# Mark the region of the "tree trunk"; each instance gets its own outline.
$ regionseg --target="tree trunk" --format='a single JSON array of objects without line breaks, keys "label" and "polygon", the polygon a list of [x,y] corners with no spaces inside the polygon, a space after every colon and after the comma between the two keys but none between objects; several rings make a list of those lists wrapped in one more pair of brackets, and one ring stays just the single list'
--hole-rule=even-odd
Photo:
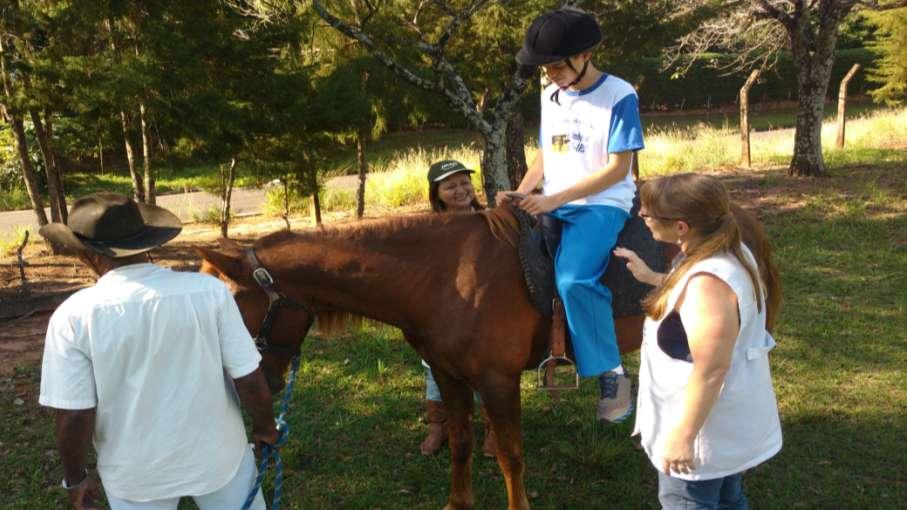
[{"label": "tree trunk", "polygon": [[105,170],[104,164],[103,143],[103,134],[99,133],[98,138],[98,153],[100,169],[100,174],[104,176]]},{"label": "tree trunk", "polygon": [[43,226],[49,223],[44,209],[43,201],[38,187],[35,172],[29,154],[27,140],[22,118],[16,113],[10,112],[5,112],[5,115],[13,131],[16,140],[18,156],[19,156],[23,175],[23,180],[39,225]]},{"label": "tree trunk", "polygon": [[283,188],[284,208],[282,216],[285,222],[287,231],[291,231],[291,225],[289,219],[290,212],[289,197],[289,175],[281,179]]},{"label": "tree trunk", "polygon": [[51,221],[61,223],[66,223],[67,217],[66,204],[62,189],[62,184],[52,151],[49,132],[50,120],[48,115],[46,123],[42,121],[40,114],[34,109],[30,109],[29,113],[32,120],[44,163],[51,213]]},{"label": "tree trunk", "polygon": [[232,158],[227,171],[221,164],[221,181],[222,185],[221,190],[222,205],[220,227],[221,233],[221,237],[228,238],[228,230],[231,214],[230,210],[231,200],[235,179],[236,158]]},{"label": "tree trunk", "polygon": [[739,93],[740,123],[741,145],[741,164],[747,168],[751,168],[750,135],[750,127],[748,113],[748,105],[749,107],[748,94],[750,89],[756,80],[759,74],[759,70],[753,70],[741,88]]},{"label": "tree trunk", "polygon": [[805,13],[795,17],[787,25],[791,50],[796,69],[798,93],[798,111],[796,123],[794,153],[787,173],[793,176],[822,176],[825,172],[821,143],[821,133],[824,104],[834,60],[834,52],[839,22],[849,9],[819,8],[815,19]]},{"label": "tree trunk", "polygon": [[312,207],[311,212],[314,225],[320,227],[322,224],[321,208],[316,173],[314,168],[311,168],[309,174],[311,181],[310,181],[312,192]]},{"label": "tree trunk", "polygon": [[366,179],[368,168],[364,148],[366,135],[364,128],[360,128],[357,132],[356,144],[357,154],[357,161],[359,181],[357,192],[357,205],[356,216],[359,220],[364,216]]},{"label": "tree trunk", "polygon": [[847,97],[847,89],[849,82],[861,67],[859,63],[855,63],[841,81],[839,89],[837,115],[837,132],[836,143],[838,148],[843,148],[845,144],[845,116]]},{"label": "tree trunk", "polygon": [[[48,223],[40,192],[38,188],[35,173],[29,156],[27,140],[24,129],[21,114],[13,108],[8,107],[6,102],[0,100],[0,115],[11,127],[16,138],[17,150],[21,165],[23,180],[38,222],[42,226]],[[13,84],[5,66],[6,57],[4,39],[5,34],[0,33],[0,81],[2,81],[2,93],[8,99],[12,99],[14,95]]]},{"label": "tree trunk", "polygon": [[147,204],[155,205],[156,201],[155,178],[150,163],[150,147],[146,119],[146,111],[144,102],[140,102],[139,105],[141,134],[142,138],[143,159],[144,185],[145,199]]},{"label": "tree trunk", "polygon": [[122,129],[127,160],[129,170],[133,185],[135,201],[140,202],[145,202],[145,195],[143,182],[141,177],[137,172],[135,166],[133,146],[129,136],[127,113],[122,109],[120,113]]},{"label": "tree trunk", "polygon": [[498,191],[502,191],[511,188],[508,173],[507,124],[505,120],[499,119],[491,124],[490,132],[483,133],[484,145],[481,163],[484,190],[488,207],[492,208],[496,206],[495,197]]},{"label": "tree trunk", "polygon": [[525,154],[525,147],[523,127],[523,116],[517,110],[509,119],[507,125],[506,143],[507,145],[507,164],[510,189],[517,189],[527,170],[527,164]]},{"label": "tree trunk", "polygon": [[825,174],[825,168],[821,143],[821,132],[825,97],[831,67],[829,62],[828,69],[811,72],[807,69],[798,72],[798,110],[796,122],[794,153],[788,172],[791,176],[820,176]]},{"label": "tree trunk", "polygon": [[49,141],[48,146],[50,148],[49,155],[52,163],[53,173],[53,178],[59,194],[58,199],[61,211],[61,218],[63,223],[68,223],[68,211],[66,202],[64,181],[62,168],[57,164],[52,142],[54,138],[53,135],[54,131],[52,114],[49,109],[45,109],[44,116],[45,121],[44,126],[44,130]]}]

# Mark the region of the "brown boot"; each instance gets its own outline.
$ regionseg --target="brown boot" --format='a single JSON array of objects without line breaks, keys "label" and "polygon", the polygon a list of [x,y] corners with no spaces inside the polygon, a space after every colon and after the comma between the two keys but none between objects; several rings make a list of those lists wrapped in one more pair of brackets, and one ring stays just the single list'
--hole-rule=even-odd
[{"label": "brown boot", "polygon": [[447,415],[444,403],[441,401],[426,400],[425,405],[429,430],[428,434],[419,447],[423,455],[431,455],[436,454],[447,439],[447,428],[446,421]]},{"label": "brown boot", "polygon": [[491,422],[488,416],[485,406],[481,406],[480,410],[484,420],[484,440],[482,450],[485,457],[491,458],[495,457],[498,449],[498,444],[496,436],[491,426]]}]

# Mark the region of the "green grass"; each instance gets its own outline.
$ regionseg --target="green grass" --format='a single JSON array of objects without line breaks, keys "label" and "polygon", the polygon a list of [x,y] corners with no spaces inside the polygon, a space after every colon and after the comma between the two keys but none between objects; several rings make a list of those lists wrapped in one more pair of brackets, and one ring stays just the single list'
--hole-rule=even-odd
[{"label": "green grass", "polygon": [[29,244],[37,241],[36,237],[37,233],[31,227],[23,225],[15,225],[11,233],[4,234],[0,233],[0,256],[14,255],[24,239],[27,230],[29,237],[28,242]]},{"label": "green grass", "polygon": [[[682,129],[651,130],[647,133],[645,150],[640,153],[640,167],[644,175],[660,175],[681,172],[727,169],[739,167],[741,148],[739,134],[734,126],[714,128],[704,124]],[[851,119],[847,122],[845,148],[840,150],[835,146],[836,126],[834,119],[827,119],[822,128],[822,145],[825,158],[830,166],[866,160],[868,150],[884,157],[902,152],[907,136],[907,108],[887,110],[878,110],[864,116]],[[793,132],[789,130],[758,133],[751,134],[751,159],[754,167],[785,165],[790,162],[794,144]]]},{"label": "green grass", "polygon": [[[758,191],[760,214],[773,240],[785,290],[784,306],[776,332],[778,347],[772,352],[772,369],[782,417],[785,446],[778,456],[745,475],[746,490],[753,509],[818,508],[905,508],[907,496],[907,294],[907,158],[885,162],[865,161],[860,165],[831,165],[828,178],[790,180],[780,170],[722,175],[733,192]],[[442,507],[448,492],[448,453],[424,458],[417,449],[427,427],[419,421],[425,380],[419,359],[393,328],[369,325],[337,338],[312,337],[304,345],[305,356],[290,409],[291,439],[282,452],[286,466],[284,509],[436,509]],[[657,508],[654,470],[629,436],[631,423],[605,427],[594,422],[595,384],[585,380],[581,389],[555,403],[532,387],[532,373],[523,378],[523,423],[527,465],[526,480],[534,509]],[[52,416],[35,405],[39,368],[30,366],[17,370],[11,381],[2,381],[0,483],[5,508],[64,508],[64,497],[56,488],[61,470],[53,449]],[[477,509],[505,507],[504,483],[495,462],[476,457],[473,476]],[[634,354],[624,361],[634,374],[639,360]]]}]

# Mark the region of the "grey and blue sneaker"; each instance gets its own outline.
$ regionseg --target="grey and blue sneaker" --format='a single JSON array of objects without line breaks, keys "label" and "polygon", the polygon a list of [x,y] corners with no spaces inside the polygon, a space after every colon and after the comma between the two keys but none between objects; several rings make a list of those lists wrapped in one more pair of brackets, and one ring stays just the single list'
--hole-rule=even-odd
[{"label": "grey and blue sneaker", "polygon": [[597,420],[613,423],[619,423],[623,421],[632,413],[633,407],[631,396],[632,383],[628,375],[616,373],[612,371],[603,374],[598,377],[601,393],[597,406]]}]

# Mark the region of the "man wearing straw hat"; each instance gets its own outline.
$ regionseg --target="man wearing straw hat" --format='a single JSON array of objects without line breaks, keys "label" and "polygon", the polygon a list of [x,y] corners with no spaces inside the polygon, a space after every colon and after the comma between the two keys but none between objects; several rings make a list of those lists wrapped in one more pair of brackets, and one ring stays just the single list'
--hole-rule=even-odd
[{"label": "man wearing straw hat", "polygon": [[[241,507],[256,477],[255,457],[248,444],[239,404],[251,414],[254,440],[272,445],[277,439],[268,387],[259,367],[260,357],[243,323],[236,304],[224,284],[209,275],[173,271],[150,263],[149,251],[173,239],[181,230],[181,220],[163,208],[139,203],[116,193],[95,193],[73,202],[68,225],[56,223],[44,226],[39,232],[48,240],[73,250],[81,262],[98,276],[96,284],[74,294],[56,309],[48,325],[43,358],[39,404],[56,409],[56,438],[65,476],[61,483],[75,509],[94,508],[98,489],[86,466],[89,443],[93,441],[97,456],[97,469],[111,509],[176,509],[181,496],[191,496],[202,510]],[[252,508],[266,508],[260,492]]]}]

